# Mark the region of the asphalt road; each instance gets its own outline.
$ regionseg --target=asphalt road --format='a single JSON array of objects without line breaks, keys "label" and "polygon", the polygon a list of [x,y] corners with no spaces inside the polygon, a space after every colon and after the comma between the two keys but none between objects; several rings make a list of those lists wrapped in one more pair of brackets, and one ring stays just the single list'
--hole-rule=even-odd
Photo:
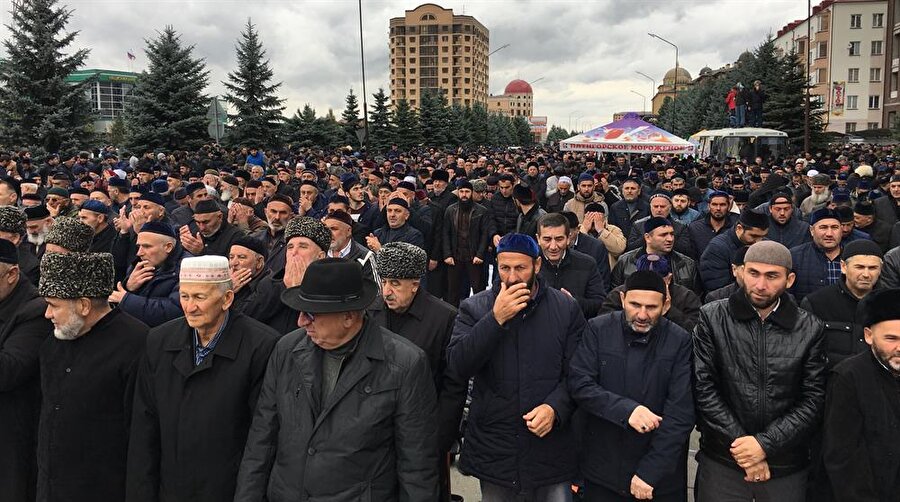
[{"label": "asphalt road", "polygon": [[[453,493],[460,495],[464,498],[464,502],[481,502],[481,494],[477,478],[461,475],[454,465],[451,469],[451,484]],[[688,501],[693,502],[693,487],[697,464],[693,458],[699,446],[699,434],[696,430],[692,433],[688,463]]]}]

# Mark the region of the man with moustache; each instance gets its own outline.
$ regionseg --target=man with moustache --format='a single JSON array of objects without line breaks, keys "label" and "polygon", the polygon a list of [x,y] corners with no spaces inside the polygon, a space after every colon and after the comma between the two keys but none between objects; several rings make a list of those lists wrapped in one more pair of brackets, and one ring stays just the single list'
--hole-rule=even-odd
[{"label": "man with moustache", "polygon": [[474,377],[471,406],[459,468],[480,479],[483,502],[502,502],[523,497],[535,502],[561,502],[571,498],[570,485],[576,471],[575,447],[570,420],[575,407],[565,383],[569,362],[585,323],[581,309],[573,298],[551,287],[538,275],[541,267],[540,249],[532,236],[513,233],[502,237],[497,249],[499,280],[489,289],[462,301],[448,350],[448,363],[451,371],[465,379]]},{"label": "man with moustache", "polygon": [[900,444],[893,433],[900,421],[900,305],[900,289],[875,291],[862,300],[860,308],[865,339],[870,349],[849,358],[836,366],[830,374],[825,410],[823,451],[825,467],[830,479],[834,500],[849,501],[894,502],[900,492]]},{"label": "man with moustache", "polygon": [[261,240],[265,244],[268,257],[265,265],[275,273],[283,271],[285,266],[284,253],[285,241],[284,234],[286,225],[295,214],[292,198],[279,194],[274,194],[265,205],[265,216],[269,228],[263,235]]},{"label": "man with moustache", "polygon": [[635,272],[627,278],[624,291],[614,291],[620,298],[623,311],[602,315],[590,320],[573,359],[568,380],[573,399],[587,414],[587,432],[581,469],[587,481],[584,500],[590,502],[624,502],[636,499],[673,502],[687,500],[687,473],[685,457],[694,421],[694,412],[691,385],[691,363],[692,341],[689,333],[664,317],[670,305],[669,288],[658,273],[648,270]]},{"label": "man with moustache", "polygon": [[485,208],[472,199],[472,184],[467,179],[457,186],[458,202],[450,205],[444,213],[443,234],[441,239],[443,261],[448,267],[448,291],[446,299],[451,305],[457,305],[461,299],[467,296],[470,287],[475,294],[485,289],[486,277],[482,275],[490,232],[490,218]]},{"label": "man with moustache", "polygon": [[791,291],[799,301],[809,294],[823,287],[840,282],[841,278],[840,262],[842,231],[840,214],[832,209],[820,209],[812,214],[810,218],[810,230],[812,241],[790,248],[796,279]]},{"label": "man with moustache", "polygon": [[235,297],[232,308],[236,311],[243,311],[244,305],[255,301],[255,297],[261,282],[271,277],[271,270],[265,266],[267,252],[265,246],[260,241],[249,236],[244,236],[233,243],[228,255],[230,276]]},{"label": "man with moustache", "polygon": [[369,309],[369,315],[373,322],[411,341],[424,351],[428,359],[438,399],[438,445],[440,485],[440,502],[450,502],[450,477],[448,453],[459,433],[459,425],[469,382],[453,376],[447,369],[446,351],[457,312],[455,308],[427,292],[421,285],[427,269],[427,255],[425,251],[408,243],[397,242],[384,245],[376,256],[376,268],[381,279],[382,291],[381,301],[376,300]]},{"label": "man with moustache", "polygon": [[103,500],[125,500],[125,464],[135,377],[148,332],[146,325],[117,308],[111,308],[107,298],[113,290],[114,270],[111,254],[106,253],[47,253],[42,259],[39,293],[47,303],[45,317],[53,323],[53,336],[46,338],[40,349],[41,407],[37,454],[37,501]]},{"label": "man with moustache", "polygon": [[825,360],[822,322],[797,306],[785,292],[795,280],[790,251],[775,241],[760,241],[749,247],[744,260],[744,288],[728,298],[702,307],[700,321],[694,331],[694,389],[698,427],[701,433],[695,496],[698,502],[771,500],[798,502],[805,501],[808,477],[810,441],[823,411],[825,396]]}]

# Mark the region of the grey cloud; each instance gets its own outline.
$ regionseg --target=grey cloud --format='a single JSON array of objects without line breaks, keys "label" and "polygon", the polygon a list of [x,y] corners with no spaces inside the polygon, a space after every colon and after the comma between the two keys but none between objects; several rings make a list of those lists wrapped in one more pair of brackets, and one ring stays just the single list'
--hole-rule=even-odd
[{"label": "grey cloud", "polygon": [[[613,112],[638,108],[641,100],[628,91],[649,92],[650,82],[635,74],[635,70],[651,74],[659,84],[665,71],[675,64],[672,48],[647,36],[650,30],[679,43],[681,64],[696,76],[702,66],[717,67],[735,60],[742,51],[754,48],[764,37],[789,21],[805,16],[805,5],[795,0],[757,0],[749,13],[747,4],[730,0],[557,1],[525,0],[466,0],[462,3],[438,3],[445,6],[476,17],[490,30],[492,50],[509,43],[510,47],[491,56],[490,92],[501,93],[508,80],[545,78],[535,84],[535,115],[548,115],[551,122],[567,128],[570,114],[585,116],[580,120],[596,126],[610,119]],[[227,73],[233,70],[235,41],[249,16],[258,27],[278,80],[284,81],[280,92],[290,114],[308,102],[322,115],[331,107],[339,115],[348,89],[361,94],[357,5],[355,0],[317,1],[152,1],[68,0],[68,5],[75,10],[70,27],[81,32],[76,45],[90,48],[89,67],[128,69],[125,51],[134,50],[138,58],[133,67],[139,72],[146,64],[142,42],[170,23],[177,29],[185,43],[195,45],[195,56],[205,58],[210,71],[209,95],[221,94]],[[389,86],[388,21],[419,4],[394,0],[363,0],[368,94]],[[0,21],[7,22],[10,0],[0,0]]]}]

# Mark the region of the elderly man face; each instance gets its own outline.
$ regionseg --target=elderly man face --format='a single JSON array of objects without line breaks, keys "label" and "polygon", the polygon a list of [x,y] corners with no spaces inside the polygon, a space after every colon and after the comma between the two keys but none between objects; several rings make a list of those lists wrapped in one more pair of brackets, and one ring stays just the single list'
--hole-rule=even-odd
[{"label": "elderly man face", "polygon": [[297,236],[291,238],[287,243],[285,248],[286,252],[286,258],[289,260],[300,260],[308,264],[325,257],[325,252],[313,241],[307,237],[303,236]]},{"label": "elderly man face", "polygon": [[562,181],[557,183],[557,188],[560,194],[567,194],[571,188],[571,184],[565,181]]},{"label": "elderly man face", "polygon": [[176,239],[167,236],[151,232],[140,232],[137,236],[137,250],[136,255],[150,266],[155,267],[161,266],[166,260],[175,247]]},{"label": "elderly man face", "polygon": [[104,205],[109,206],[112,204],[112,201],[108,195],[102,191],[96,190],[91,192],[90,197],[91,200],[95,200],[103,203]]},{"label": "elderly man face", "polygon": [[0,205],[15,205],[18,199],[18,197],[14,189],[7,183],[0,183]]},{"label": "elderly man face", "polygon": [[331,248],[332,252],[338,252],[345,248],[352,237],[352,227],[341,221],[335,218],[325,218],[324,223],[331,233],[332,237]]},{"label": "elderly man face", "polygon": [[633,290],[629,291],[619,292],[623,308],[626,324],[636,333],[648,333],[652,328],[658,324],[659,320],[667,310],[668,300],[665,296],[656,291],[642,290]]},{"label": "elderly man face", "polygon": [[538,225],[537,241],[542,251],[543,256],[550,262],[555,264],[561,260],[568,246],[569,238],[567,230],[564,225],[558,226],[544,226]]},{"label": "elderly man face", "polygon": [[231,281],[219,284],[183,282],[179,283],[179,296],[181,307],[184,312],[187,324],[202,334],[215,333],[216,328],[220,326],[227,311],[233,302],[234,296]]},{"label": "elderly man face", "polygon": [[165,215],[165,207],[149,201],[143,200],[144,201],[139,201],[134,205],[134,209],[141,211],[146,218],[146,221],[161,221]]},{"label": "elderly man face", "polygon": [[265,263],[263,256],[248,248],[236,244],[231,246],[228,257],[229,261],[229,268],[233,274],[241,270],[250,270],[253,278],[262,271]]},{"label": "elderly man face", "polygon": [[900,377],[900,320],[886,320],[869,327],[864,328],[865,341],[872,347],[873,353],[876,357],[884,366],[890,370],[895,377]]},{"label": "elderly man face", "polygon": [[299,191],[299,195],[301,199],[311,202],[315,202],[318,194],[318,188],[308,185],[302,185]]},{"label": "elderly man face", "polygon": [[402,313],[406,312],[413,301],[419,288],[420,281],[416,279],[402,279],[382,278],[382,293],[386,306],[392,311],[398,313]]},{"label": "elderly man face", "polygon": [[102,231],[106,226],[108,216],[107,215],[84,209],[80,209],[78,215],[79,221],[91,227],[94,231],[95,236],[100,231]]},{"label": "elderly man face", "polygon": [[754,307],[758,309],[765,309],[773,305],[784,292],[793,285],[796,275],[785,268],[786,267],[755,262],[747,262],[744,266],[744,290]]},{"label": "elderly man face", "polygon": [[96,310],[107,303],[107,298],[95,299],[84,298],[72,299],[65,299],[46,297],[47,306],[44,317],[51,321],[54,327],[54,335],[56,339],[69,341],[77,339],[86,332],[87,317],[92,310]]},{"label": "elderly man face", "polygon": [[260,188],[264,192],[264,197],[270,198],[276,194],[277,190],[277,185],[270,180],[266,179],[267,180],[263,181]]},{"label": "elderly man face", "polygon": [[349,341],[356,333],[362,312],[346,312],[309,314],[301,312],[298,319],[298,325],[306,330],[307,335],[313,343],[325,350],[330,350],[340,347]]},{"label": "elderly man face", "polygon": [[812,193],[817,195],[821,195],[822,194],[826,191],[828,187],[827,185],[817,184],[813,184],[812,187]]},{"label": "elderly man face", "polygon": [[76,207],[80,207],[83,203],[89,200],[89,195],[75,193],[70,196],[71,204]]},{"label": "elderly man face", "polygon": [[71,202],[69,197],[64,197],[54,194],[50,194],[45,197],[45,202],[48,208],[63,210],[67,208]]},{"label": "elderly man face", "polygon": [[32,244],[39,246],[44,244],[48,233],[53,222],[52,217],[45,217],[47,218],[26,221],[26,236],[28,241]]},{"label": "elderly man face", "polygon": [[651,216],[658,217],[668,218],[671,210],[672,204],[667,198],[659,196],[652,198],[650,202],[650,212]]},{"label": "elderly man face", "polygon": [[250,171],[251,177],[253,179],[259,179],[263,176],[264,172],[262,167],[260,166],[253,166]]},{"label": "elderly man face", "polygon": [[283,230],[293,215],[292,208],[285,203],[280,201],[271,201],[266,206],[266,215],[269,226],[272,231],[276,233]]},{"label": "elderly man face", "polygon": [[223,213],[220,211],[216,211],[211,213],[197,214],[194,215],[194,220],[196,223],[200,234],[205,237],[210,237],[216,234],[221,229],[223,221]]}]

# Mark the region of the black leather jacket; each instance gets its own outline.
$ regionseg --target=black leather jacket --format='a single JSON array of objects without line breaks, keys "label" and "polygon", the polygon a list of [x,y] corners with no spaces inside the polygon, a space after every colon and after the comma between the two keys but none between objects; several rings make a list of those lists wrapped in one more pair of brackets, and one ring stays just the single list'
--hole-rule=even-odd
[{"label": "black leather jacket", "polygon": [[701,451],[712,459],[740,470],[730,453],[730,444],[739,437],[750,435],[755,437],[763,449],[773,478],[800,471],[809,465],[809,441],[824,412],[825,390],[825,363],[823,325],[815,316],[799,308],[786,294],[782,295],[778,307],[762,322],[742,290],[725,299],[701,307],[700,321],[694,332],[694,388]]}]

